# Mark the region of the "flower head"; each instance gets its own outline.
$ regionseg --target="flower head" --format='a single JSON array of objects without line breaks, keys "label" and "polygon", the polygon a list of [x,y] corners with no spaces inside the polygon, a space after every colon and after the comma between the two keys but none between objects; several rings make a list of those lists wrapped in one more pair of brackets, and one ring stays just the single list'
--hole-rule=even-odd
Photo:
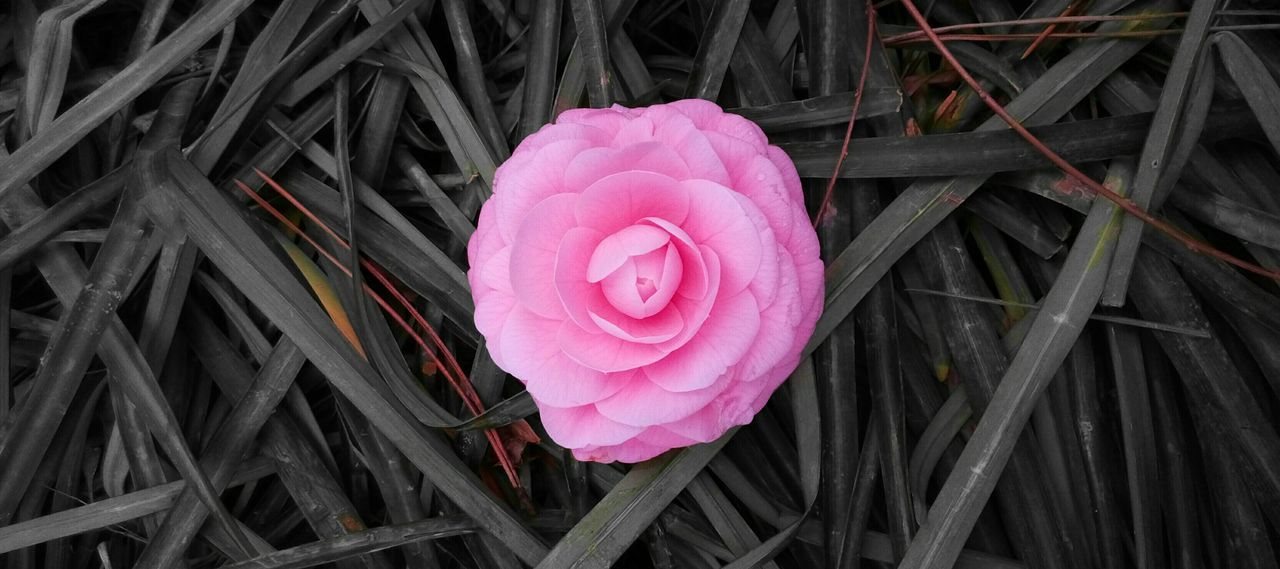
[{"label": "flower head", "polygon": [[547,433],[581,460],[639,462],[673,448],[714,440],[731,427],[748,423],[795,367],[821,310],[823,270],[816,235],[807,220],[798,176],[790,159],[751,122],[700,99],[636,109],[571,110],[526,139],[496,172],[493,197],[483,207],[468,253],[477,324],[496,363],[523,382],[538,405]]}]

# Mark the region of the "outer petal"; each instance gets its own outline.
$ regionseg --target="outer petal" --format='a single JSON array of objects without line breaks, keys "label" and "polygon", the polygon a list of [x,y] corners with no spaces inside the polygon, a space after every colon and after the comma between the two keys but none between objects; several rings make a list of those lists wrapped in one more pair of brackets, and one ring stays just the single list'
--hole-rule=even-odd
[{"label": "outer petal", "polygon": [[560,245],[554,270],[554,284],[558,295],[569,317],[580,327],[589,332],[600,332],[589,315],[590,307],[605,302],[599,286],[588,281],[587,274],[590,257],[597,246],[604,237],[603,233],[590,228],[576,227],[566,233]]},{"label": "outer petal", "polygon": [[496,364],[504,370],[508,369],[500,342],[500,338],[502,330],[516,304],[514,296],[496,293],[477,300],[474,318],[477,330],[487,339],[487,347]]},{"label": "outer petal", "polygon": [[589,141],[578,139],[556,141],[538,150],[519,167],[508,167],[509,162],[502,167],[502,176],[495,178],[495,201],[498,228],[508,243],[514,243],[515,235],[534,206],[551,196],[568,191],[564,183],[564,172],[571,160],[584,150],[592,146]]},{"label": "outer petal", "polygon": [[746,288],[755,276],[760,266],[762,253],[762,244],[758,229],[731,190],[704,180],[690,180],[683,183],[689,194],[689,215],[682,227],[694,241],[715,251],[721,263],[723,293],[734,294]]},{"label": "outer petal", "polygon": [[510,163],[525,154],[531,154],[553,143],[568,140],[579,140],[587,142],[594,146],[606,145],[613,134],[609,132],[608,125],[577,123],[562,123],[556,124],[547,124],[523,140],[506,163]]},{"label": "outer petal", "polygon": [[609,418],[622,423],[637,426],[648,426],[659,425],[683,419],[693,414],[707,405],[729,386],[731,378],[727,375],[721,375],[714,384],[703,389],[683,392],[672,392],[663,389],[655,383],[648,381],[643,371],[638,376],[617,393],[596,403],[597,410]]},{"label": "outer petal", "polygon": [[743,381],[755,381],[775,365],[796,350],[796,316],[801,310],[799,283],[794,264],[784,250],[776,301],[759,314],[761,333],[757,334],[742,359],[737,362],[739,378]]},{"label": "outer petal", "polygon": [[575,224],[574,209],[578,196],[574,194],[557,194],[544,200],[531,209],[521,225],[510,251],[510,286],[514,289],[514,293],[524,306],[540,316],[561,319],[565,318],[565,311],[556,290],[554,277],[557,255],[564,236]]},{"label": "outer petal", "polygon": [[794,209],[803,213],[803,205],[793,202],[781,174],[773,162],[763,155],[756,155],[745,168],[733,172],[733,189],[745,196],[761,211],[775,234],[775,238],[781,243],[789,243],[792,229],[795,224]]},{"label": "outer petal", "polygon": [[571,321],[565,321],[554,339],[569,358],[588,368],[606,373],[627,371],[651,364],[665,356],[666,352],[656,345],[652,344],[627,341],[607,333],[593,333],[585,331]]},{"label": "outer petal", "polygon": [[517,306],[511,312],[502,329],[500,342],[507,371],[525,383],[527,388],[536,400],[551,405],[570,407],[595,402],[618,392],[626,382],[580,365],[566,357],[555,342],[555,333],[560,323],[553,320],[541,318],[526,309]]},{"label": "outer petal", "polygon": [[600,144],[605,144],[615,136],[618,131],[636,115],[635,111],[615,104],[612,108],[604,109],[595,109],[589,108],[564,110],[556,118],[556,125],[581,125],[599,130],[604,141]]},{"label": "outer petal", "polygon": [[569,163],[565,173],[565,187],[579,192],[604,177],[626,171],[647,171],[666,175],[679,181],[690,178],[690,171],[682,158],[671,149],[657,142],[647,141],[620,148],[606,147],[585,149]]},{"label": "outer petal", "polygon": [[686,392],[705,388],[715,383],[718,377],[743,358],[761,330],[761,315],[754,297],[747,291],[731,297],[720,299],[699,331],[681,348],[672,352],[666,357],[645,368],[645,372],[649,380],[669,392]]},{"label": "outer petal", "polygon": [[[728,427],[720,419],[719,405],[714,402],[685,418],[663,424],[663,428],[686,438],[700,442],[709,442],[717,439],[724,434]],[[717,400],[724,397],[723,393]]]},{"label": "outer petal", "polygon": [[793,162],[785,152],[776,146],[769,146],[767,150],[767,156],[781,174],[781,178],[791,202],[802,205],[804,201],[800,178]]},{"label": "outer petal", "polygon": [[542,422],[548,433],[557,443],[567,448],[579,448],[591,445],[615,445],[626,442],[643,432],[643,428],[626,425],[610,420],[599,413],[592,404],[569,408],[561,408],[540,403],[539,409]]},{"label": "outer petal", "polygon": [[602,462],[606,463],[611,462],[638,463],[655,457],[669,450],[669,447],[651,445],[635,439],[618,445],[601,447],[590,447],[582,449],[573,449],[573,454],[578,460]]},{"label": "outer petal", "polygon": [[647,109],[644,113],[655,121],[654,139],[670,147],[678,154],[683,157],[690,170],[692,178],[703,179],[726,185],[731,183],[730,176],[715,151],[707,140],[704,132],[698,129],[690,118],[668,106],[659,105]]}]

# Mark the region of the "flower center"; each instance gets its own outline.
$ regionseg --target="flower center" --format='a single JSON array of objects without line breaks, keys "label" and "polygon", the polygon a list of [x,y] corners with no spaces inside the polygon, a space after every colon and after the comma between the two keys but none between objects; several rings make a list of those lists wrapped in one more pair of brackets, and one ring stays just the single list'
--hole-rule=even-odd
[{"label": "flower center", "polygon": [[680,286],[683,274],[683,265],[680,253],[666,230],[649,224],[641,224],[628,227],[604,239],[596,248],[589,263],[588,280],[599,283],[604,297],[612,307],[630,318],[644,319],[656,314],[664,309]]},{"label": "flower center", "polygon": [[648,300],[657,292],[657,286],[653,279],[645,277],[638,277],[636,280],[636,288],[643,302]]}]

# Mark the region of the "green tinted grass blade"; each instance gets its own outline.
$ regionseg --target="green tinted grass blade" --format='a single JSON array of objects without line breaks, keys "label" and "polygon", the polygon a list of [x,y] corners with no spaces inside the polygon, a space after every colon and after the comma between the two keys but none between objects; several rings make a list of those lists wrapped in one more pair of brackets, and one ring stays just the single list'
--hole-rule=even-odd
[{"label": "green tinted grass blade", "polygon": [[[1175,180],[1179,172],[1169,170],[1167,162],[1176,143],[1174,137],[1199,60],[1203,55],[1203,48],[1218,0],[1196,0],[1193,5],[1163,86],[1153,121],[1137,163],[1132,199],[1142,208],[1150,207],[1153,196],[1162,179]],[[1104,306],[1119,306],[1124,304],[1127,285],[1144,227],[1142,221],[1131,217],[1125,219],[1121,236],[1102,301]]]},{"label": "green tinted grass blade", "polygon": [[610,567],[692,480],[735,433],[736,428],[716,441],[665,454],[635,466],[556,546],[536,567],[540,569],[603,569]]},{"label": "green tinted grass blade", "polygon": [[390,398],[383,380],[358,356],[319,307],[234,206],[178,155],[168,154],[168,174],[176,181],[152,197],[151,214],[159,219],[178,221],[208,256],[272,322],[291,338],[339,391],[422,471],[432,473],[432,483],[482,526],[501,539],[526,563],[537,563],[547,551],[541,540],[515,518],[513,513],[487,492],[441,439],[409,421],[403,408]]},{"label": "green tinted grass blade", "polygon": [[[836,325],[849,314],[870,288],[905,252],[987,180],[989,174],[976,174],[971,176],[943,180],[927,179],[916,182],[886,207],[885,211],[828,267],[826,305],[812,340],[805,351],[814,349]],[[1106,40],[1079,47],[1068,54],[1006,107],[1011,114],[1029,125],[1053,123],[1142,48],[1145,42]],[[1008,126],[994,116],[976,130],[1002,130]]]},{"label": "green tinted grass blade", "polygon": [[[1012,360],[952,474],[944,485],[903,562],[903,568],[942,568],[954,563],[983,506],[994,490],[997,478],[1012,454],[1014,446],[1041,393],[1066,356],[1102,292],[1107,264],[1114,247],[1120,220],[1119,209],[1109,202],[1096,199],[1089,216],[1071,249],[1057,280],[1044,300],[1043,308],[1035,317],[1026,338]],[[1127,190],[1131,171],[1116,163],[1109,181],[1119,191]]]}]

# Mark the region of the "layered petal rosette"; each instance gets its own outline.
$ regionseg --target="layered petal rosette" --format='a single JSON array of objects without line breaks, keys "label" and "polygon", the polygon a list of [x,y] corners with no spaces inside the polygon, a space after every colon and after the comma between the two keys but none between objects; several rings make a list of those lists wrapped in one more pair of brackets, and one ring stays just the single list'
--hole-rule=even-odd
[{"label": "layered petal rosette", "polygon": [[807,220],[795,166],[753,123],[700,99],[635,109],[571,110],[526,139],[496,172],[493,197],[484,206],[468,250],[477,324],[497,365],[523,381],[537,404],[547,433],[581,460],[639,462],[673,448],[714,440],[731,427],[747,423],[794,368],[821,312],[823,271],[816,235]]}]

